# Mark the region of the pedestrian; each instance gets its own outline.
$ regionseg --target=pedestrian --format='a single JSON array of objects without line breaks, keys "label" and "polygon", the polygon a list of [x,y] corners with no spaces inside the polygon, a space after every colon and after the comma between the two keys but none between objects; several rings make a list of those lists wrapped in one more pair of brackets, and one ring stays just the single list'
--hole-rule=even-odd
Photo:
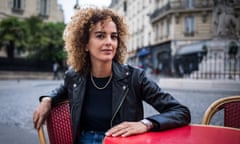
[{"label": "pedestrian", "polygon": [[54,62],[53,67],[53,80],[59,80],[60,79],[59,76],[59,64],[56,62]]},{"label": "pedestrian", "polygon": [[[129,65],[123,64],[127,50],[126,45],[126,40],[128,35],[127,26],[122,16],[107,8],[88,7],[80,9],[71,19],[71,22],[67,24],[64,33],[65,46],[68,56],[67,62],[71,68],[65,73],[64,84],[49,94],[40,97],[40,104],[36,109],[33,116],[34,128],[39,129],[51,108],[51,105],[65,99],[69,100],[70,104],[73,138],[74,144],[79,144],[102,143],[104,136],[123,137],[144,133],[148,131],[159,131],[178,127],[186,125],[190,123],[190,113],[188,108],[180,103],[168,93],[164,92],[158,85],[147,77],[142,69],[136,68]],[[155,115],[144,118],[142,100],[153,106],[159,113]]]}]

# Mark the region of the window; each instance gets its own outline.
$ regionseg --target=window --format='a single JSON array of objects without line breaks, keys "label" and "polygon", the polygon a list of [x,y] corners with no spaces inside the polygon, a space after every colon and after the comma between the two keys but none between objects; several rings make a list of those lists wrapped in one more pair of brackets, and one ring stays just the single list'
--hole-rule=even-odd
[{"label": "window", "polygon": [[167,28],[166,30],[167,26],[167,24],[164,20],[161,24],[161,28],[162,30],[161,34],[161,38],[166,37],[167,33]]},{"label": "window", "polygon": [[13,9],[21,9],[21,0],[13,0]]},{"label": "window", "polygon": [[41,0],[40,3],[40,15],[42,16],[46,16],[47,14],[47,0]]},{"label": "window", "polygon": [[22,14],[24,10],[25,2],[25,0],[11,0],[12,8],[12,12]]},{"label": "window", "polygon": [[186,0],[185,3],[186,8],[193,8],[194,6],[194,0]]},{"label": "window", "polygon": [[170,34],[170,29],[171,23],[170,22],[170,18],[167,19],[167,23],[166,27],[167,25],[166,32],[166,36],[169,36]]},{"label": "window", "polygon": [[158,40],[160,34],[158,33],[160,33],[159,24],[156,24],[155,31],[155,40]]},{"label": "window", "polygon": [[194,17],[192,16],[188,16],[186,17],[185,18],[185,36],[193,36],[194,32]]},{"label": "window", "polygon": [[163,20],[160,24],[160,33],[159,31],[160,35],[160,39],[164,38],[162,37],[165,36],[165,32],[167,31],[164,31],[165,29]]},{"label": "window", "polygon": [[149,32],[148,35],[148,45],[151,45],[151,32]]}]

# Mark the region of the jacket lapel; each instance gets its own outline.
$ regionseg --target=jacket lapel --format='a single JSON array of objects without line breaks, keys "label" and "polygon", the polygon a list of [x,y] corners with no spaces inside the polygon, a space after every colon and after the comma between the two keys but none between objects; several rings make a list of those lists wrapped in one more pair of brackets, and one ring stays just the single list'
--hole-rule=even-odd
[{"label": "jacket lapel", "polygon": [[121,65],[115,62],[113,62],[113,74],[112,89],[112,116],[113,120],[119,110],[121,106],[127,95],[128,87],[128,80],[129,72],[128,68]]}]

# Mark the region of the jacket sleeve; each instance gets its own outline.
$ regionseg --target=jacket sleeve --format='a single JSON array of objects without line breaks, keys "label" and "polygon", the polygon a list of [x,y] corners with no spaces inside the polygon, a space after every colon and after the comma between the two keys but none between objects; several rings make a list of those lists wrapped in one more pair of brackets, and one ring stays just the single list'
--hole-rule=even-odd
[{"label": "jacket sleeve", "polygon": [[40,102],[42,98],[45,97],[51,97],[52,99],[52,105],[54,105],[58,103],[67,99],[68,98],[67,89],[67,76],[68,78],[67,73],[66,71],[64,78],[64,83],[59,85],[58,87],[48,93],[43,95],[39,97]]},{"label": "jacket sleeve", "polygon": [[156,131],[174,128],[186,125],[190,123],[191,119],[190,113],[189,109],[185,106],[179,103],[173,96],[168,93],[164,92],[158,85],[147,77],[143,71],[138,74],[138,81],[141,88],[141,92],[140,94],[143,100],[145,101],[157,110],[160,114],[157,114],[146,118],[152,121],[156,125],[152,130]]}]

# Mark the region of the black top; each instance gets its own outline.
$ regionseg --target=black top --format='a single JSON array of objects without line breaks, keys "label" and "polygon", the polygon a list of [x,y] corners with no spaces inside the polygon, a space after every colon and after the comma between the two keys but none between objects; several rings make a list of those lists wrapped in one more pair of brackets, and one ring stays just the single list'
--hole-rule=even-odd
[{"label": "black top", "polygon": [[[112,115],[112,87],[112,83],[110,82],[107,87],[101,90],[97,89],[93,84],[90,77],[89,76],[87,83],[83,109],[82,114],[82,123],[80,127],[87,131],[99,131],[103,132],[107,131],[110,127],[110,123]],[[95,82],[98,87],[104,87],[109,79],[109,77],[103,78],[97,78],[93,77],[94,82]]]}]

